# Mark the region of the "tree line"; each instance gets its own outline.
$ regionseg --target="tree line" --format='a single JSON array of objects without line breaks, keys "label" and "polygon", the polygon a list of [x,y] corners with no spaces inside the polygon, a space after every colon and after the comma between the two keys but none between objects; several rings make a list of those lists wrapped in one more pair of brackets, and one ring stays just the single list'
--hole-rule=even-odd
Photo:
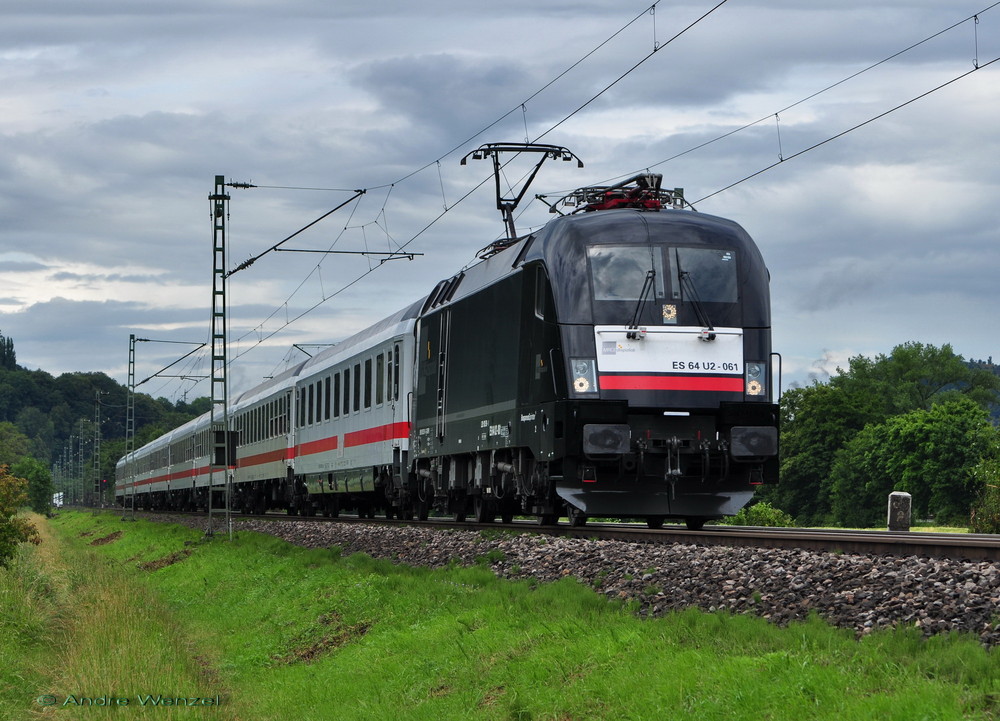
[{"label": "tree line", "polygon": [[[0,466],[7,465],[13,475],[28,468],[35,477],[40,466],[51,481],[52,469],[58,469],[69,452],[86,471],[87,480],[92,483],[93,449],[99,405],[101,447],[99,462],[100,476],[113,480],[115,463],[124,453],[126,425],[126,407],[128,388],[103,373],[67,373],[55,376],[41,370],[29,370],[17,364],[13,341],[0,333]],[[136,448],[210,409],[210,400],[206,398],[174,403],[165,398],[154,398],[148,394],[136,393],[134,397]],[[23,465],[30,458],[35,464]]]},{"label": "tree line", "polygon": [[781,396],[780,482],[763,490],[759,497],[795,517],[800,524],[867,527],[885,524],[888,494],[895,490],[911,493],[914,518],[933,518],[940,523],[968,524],[973,508],[1000,485],[1000,435],[991,413],[996,414],[1000,397],[999,369],[990,362],[967,362],[947,345],[940,347],[912,342],[896,346],[889,355],[851,357],[848,369],[838,369],[828,382],[790,389]]}]

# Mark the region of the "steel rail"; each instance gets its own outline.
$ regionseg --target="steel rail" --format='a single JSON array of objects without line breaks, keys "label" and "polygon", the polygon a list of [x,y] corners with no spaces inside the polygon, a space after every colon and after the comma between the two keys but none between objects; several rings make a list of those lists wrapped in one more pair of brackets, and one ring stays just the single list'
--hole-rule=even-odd
[{"label": "steel rail", "polygon": [[[262,515],[236,514],[234,520],[329,522],[381,525],[396,525],[451,530],[482,531],[486,529],[567,537],[615,540],[640,543],[773,548],[795,548],[820,552],[924,557],[963,560],[1000,560],[1000,536],[988,534],[945,533],[916,531],[900,532],[802,528],[774,528],[731,526],[707,526],[701,530],[690,530],[682,526],[667,526],[654,530],[637,524],[621,523],[593,523],[575,527],[567,524],[541,525],[534,521],[520,520],[509,524],[497,523],[479,524],[469,521],[459,522],[446,518],[433,518],[426,521],[388,519],[382,516],[372,518],[342,515],[336,519],[319,516],[298,516],[270,513]],[[204,516],[204,512],[146,511],[154,515]]]}]

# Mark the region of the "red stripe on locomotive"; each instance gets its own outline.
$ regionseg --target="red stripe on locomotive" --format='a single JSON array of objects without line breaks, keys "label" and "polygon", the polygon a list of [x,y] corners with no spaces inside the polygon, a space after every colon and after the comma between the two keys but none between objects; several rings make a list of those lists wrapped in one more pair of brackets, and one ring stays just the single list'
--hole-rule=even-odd
[{"label": "red stripe on locomotive", "polygon": [[647,375],[599,375],[599,388],[607,390],[649,390],[737,392],[743,393],[744,389],[744,379],[739,376],[669,376]]}]

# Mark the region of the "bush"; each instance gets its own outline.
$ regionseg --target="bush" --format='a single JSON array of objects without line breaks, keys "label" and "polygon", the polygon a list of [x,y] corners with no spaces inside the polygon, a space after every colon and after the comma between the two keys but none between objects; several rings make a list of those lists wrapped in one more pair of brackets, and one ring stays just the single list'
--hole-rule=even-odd
[{"label": "bush", "polygon": [[5,567],[13,556],[19,544],[25,542],[39,543],[38,533],[34,526],[24,518],[18,516],[19,509],[29,500],[25,490],[28,481],[9,474],[7,465],[0,465],[0,567]]},{"label": "bush", "polygon": [[993,459],[983,461],[973,469],[973,476],[977,482],[981,483],[981,489],[971,508],[969,526],[970,531],[974,533],[988,533],[995,534],[1000,533],[1000,461]]},{"label": "bush", "polygon": [[727,525],[774,527],[787,527],[796,525],[793,517],[763,500],[755,504],[743,508],[734,516],[723,521]]}]

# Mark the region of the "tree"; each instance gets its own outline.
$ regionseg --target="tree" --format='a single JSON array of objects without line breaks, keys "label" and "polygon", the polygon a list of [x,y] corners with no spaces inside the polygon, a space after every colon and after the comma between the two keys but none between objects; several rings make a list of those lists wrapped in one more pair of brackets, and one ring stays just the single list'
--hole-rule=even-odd
[{"label": "tree", "polygon": [[782,397],[780,483],[765,487],[761,497],[789,513],[803,523],[810,524],[822,522],[831,512],[829,490],[826,482],[837,451],[865,425],[883,417],[877,396],[868,394],[846,393],[828,385],[817,383],[809,387],[788,390]]},{"label": "tree", "polygon": [[54,425],[49,417],[36,407],[27,407],[17,414],[15,421],[17,427],[29,440],[29,454],[35,458],[48,458],[54,445],[55,432]]},{"label": "tree", "polygon": [[941,521],[966,523],[978,489],[972,471],[984,458],[995,452],[999,436],[986,411],[969,398],[959,397],[935,405],[927,411],[922,409],[891,417],[881,423],[869,424],[852,438],[837,454],[830,474],[832,506],[836,523],[852,526],[872,526],[884,521],[887,498],[893,490],[911,493],[914,513],[918,518],[932,516]]},{"label": "tree", "polygon": [[[879,424],[894,416],[918,410],[930,410],[934,405],[950,399],[964,397],[984,408],[997,403],[1000,378],[988,371],[970,367],[945,344],[942,348],[911,342],[895,347],[889,356],[879,355],[874,358],[858,356],[851,359],[848,370],[839,369],[827,384],[815,383],[809,387],[791,389],[782,396],[781,483],[765,489],[761,496],[806,524],[821,521],[832,512],[832,470],[837,453],[869,424]],[[854,465],[864,465],[869,459],[853,457]]]},{"label": "tree", "polygon": [[16,551],[18,545],[25,542],[40,543],[37,530],[28,520],[18,515],[19,509],[26,503],[28,498],[25,489],[27,482],[12,475],[6,465],[0,465],[0,567],[6,567]]},{"label": "tree", "polygon": [[13,340],[4,336],[0,332],[0,368],[4,369],[13,370],[17,368],[16,361],[16,354],[14,348]]},{"label": "tree", "polygon": [[995,534],[1000,533],[1000,453],[994,453],[992,457],[982,460],[973,470],[973,475],[980,488],[979,494],[971,509],[969,529],[972,533],[988,533]]},{"label": "tree", "polygon": [[25,457],[11,467],[12,474],[27,481],[27,492],[30,505],[33,511],[42,515],[50,514],[54,488],[53,481],[50,470],[38,460],[32,457]]},{"label": "tree", "polygon": [[878,396],[886,417],[919,409],[928,409],[943,397],[961,395],[968,396],[985,407],[998,401],[996,393],[1000,388],[1000,378],[985,370],[972,368],[946,344],[939,348],[915,342],[908,342],[893,348],[889,357],[881,354],[872,359],[860,355],[851,359],[848,372],[840,372],[829,380],[831,386],[852,393],[864,393]]},{"label": "tree", "polygon": [[0,422],[0,464],[9,466],[29,454],[30,443],[28,438],[11,422]]}]

